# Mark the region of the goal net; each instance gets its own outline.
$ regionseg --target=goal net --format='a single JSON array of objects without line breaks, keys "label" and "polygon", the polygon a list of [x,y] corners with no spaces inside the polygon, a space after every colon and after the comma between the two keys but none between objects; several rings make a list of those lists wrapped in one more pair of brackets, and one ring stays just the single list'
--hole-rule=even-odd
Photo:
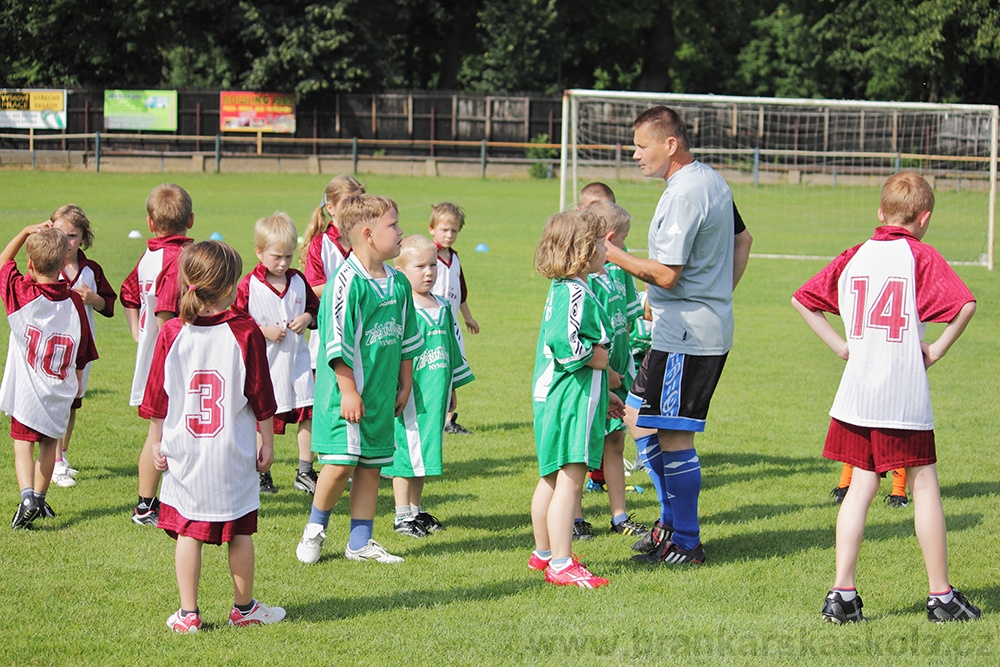
[{"label": "goal net", "polygon": [[632,160],[632,121],[642,110],[661,103],[676,110],[688,125],[695,157],[719,171],[733,187],[735,201],[755,240],[755,256],[828,258],[866,239],[878,223],[876,214],[882,185],[888,176],[903,169],[919,172],[934,186],[936,201],[929,240],[950,262],[993,267],[993,238],[997,173],[998,110],[997,106],[769,98],[570,90],[564,93],[560,179],[560,209],[574,206],[581,186],[594,180],[608,183],[615,190],[618,201],[634,216],[632,245],[639,246],[664,184],[658,179],[644,179]]}]

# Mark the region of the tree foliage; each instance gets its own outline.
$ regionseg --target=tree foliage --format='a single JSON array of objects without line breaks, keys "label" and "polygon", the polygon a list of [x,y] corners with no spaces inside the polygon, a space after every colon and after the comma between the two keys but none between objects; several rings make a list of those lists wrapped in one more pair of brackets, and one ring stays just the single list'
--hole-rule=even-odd
[{"label": "tree foliage", "polygon": [[370,91],[399,88],[553,92],[570,87],[706,93],[940,101],[995,102],[1000,70],[1000,3],[994,0],[699,0],[415,0],[289,0],[279,3],[251,0],[5,0],[0,7],[0,84],[5,86],[228,87],[293,91],[299,100],[320,102],[335,92]]}]

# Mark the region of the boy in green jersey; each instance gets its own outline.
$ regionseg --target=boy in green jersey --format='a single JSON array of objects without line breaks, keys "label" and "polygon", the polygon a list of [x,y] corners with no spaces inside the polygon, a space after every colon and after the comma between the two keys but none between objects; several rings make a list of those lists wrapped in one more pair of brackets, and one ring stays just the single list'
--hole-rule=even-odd
[{"label": "boy in green jersey", "polygon": [[422,339],[416,323],[410,284],[404,276],[384,262],[399,255],[402,232],[398,224],[398,208],[390,198],[365,194],[345,199],[339,211],[339,224],[353,251],[323,291],[318,317],[320,343],[315,389],[312,449],[323,466],[318,478],[310,516],[295,554],[304,563],[318,562],[332,509],[353,476],[350,494],[351,536],[344,556],[350,560],[373,560],[385,563],[403,562],[372,539],[380,469],[393,463],[394,448],[393,421],[406,404],[411,390],[413,362],[421,347]]}]

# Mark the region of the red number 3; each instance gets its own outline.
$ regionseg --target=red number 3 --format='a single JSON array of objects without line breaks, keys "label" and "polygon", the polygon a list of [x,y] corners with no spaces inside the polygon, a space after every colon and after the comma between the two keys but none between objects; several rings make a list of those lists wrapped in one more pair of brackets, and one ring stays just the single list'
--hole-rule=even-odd
[{"label": "red number 3", "polygon": [[888,278],[871,307],[868,307],[868,277],[854,277],[851,281],[851,291],[855,298],[853,320],[849,337],[856,339],[863,338],[865,327],[885,330],[888,342],[901,342],[904,331],[907,327],[909,316],[905,311],[906,279],[897,277]]},{"label": "red number 3", "polygon": [[217,370],[194,372],[189,383],[188,394],[198,395],[199,409],[197,413],[186,415],[186,428],[191,435],[197,438],[207,438],[214,437],[220,433],[223,426],[224,408],[221,402],[225,395],[225,380]]}]

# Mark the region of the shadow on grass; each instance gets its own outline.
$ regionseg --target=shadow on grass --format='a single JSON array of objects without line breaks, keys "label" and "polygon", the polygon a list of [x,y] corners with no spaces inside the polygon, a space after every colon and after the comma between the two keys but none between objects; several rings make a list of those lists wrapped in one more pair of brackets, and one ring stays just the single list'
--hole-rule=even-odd
[{"label": "shadow on grass", "polygon": [[829,461],[818,457],[796,457],[778,456],[750,453],[709,453],[699,454],[703,477],[703,490],[726,484],[753,481],[769,478],[781,478],[804,473],[827,472],[829,468]]},{"label": "shadow on grass", "polygon": [[983,496],[988,496],[1000,494],[1000,482],[964,482],[945,486],[940,489],[942,498],[961,498],[965,499]]},{"label": "shadow on grass", "polygon": [[[979,588],[964,588],[960,583],[957,587],[964,594],[972,604],[979,607],[984,613],[990,613],[1000,607],[1000,587],[994,586]],[[905,616],[916,614],[926,614],[926,598],[918,598],[919,593],[914,592],[915,601],[911,604],[904,607],[888,610],[886,614]],[[969,652],[963,652],[966,656]]]},{"label": "shadow on grass", "polygon": [[519,594],[526,589],[537,588],[539,584],[537,577],[524,576],[495,583],[488,586],[420,589],[400,591],[390,595],[368,596],[346,596],[342,598],[329,598],[304,605],[285,606],[289,619],[311,622],[318,622],[342,620],[358,616],[398,609],[426,609],[456,602],[481,601],[494,600]]},{"label": "shadow on grass", "polygon": [[495,424],[482,424],[477,426],[476,431],[478,433],[485,433],[501,431],[511,431],[525,429],[529,429],[533,427],[533,422],[524,421],[526,422],[503,422]]},{"label": "shadow on grass", "polygon": [[537,460],[533,454],[501,458],[489,458],[485,457],[462,461],[449,461],[445,466],[445,477],[450,480],[459,479],[473,479],[479,477],[507,477],[520,475],[529,467],[533,472],[537,472]]},{"label": "shadow on grass", "polygon": [[748,522],[763,519],[767,519],[794,513],[808,507],[807,505],[774,505],[754,504],[739,507],[705,516],[700,519],[701,524],[719,524]]}]

